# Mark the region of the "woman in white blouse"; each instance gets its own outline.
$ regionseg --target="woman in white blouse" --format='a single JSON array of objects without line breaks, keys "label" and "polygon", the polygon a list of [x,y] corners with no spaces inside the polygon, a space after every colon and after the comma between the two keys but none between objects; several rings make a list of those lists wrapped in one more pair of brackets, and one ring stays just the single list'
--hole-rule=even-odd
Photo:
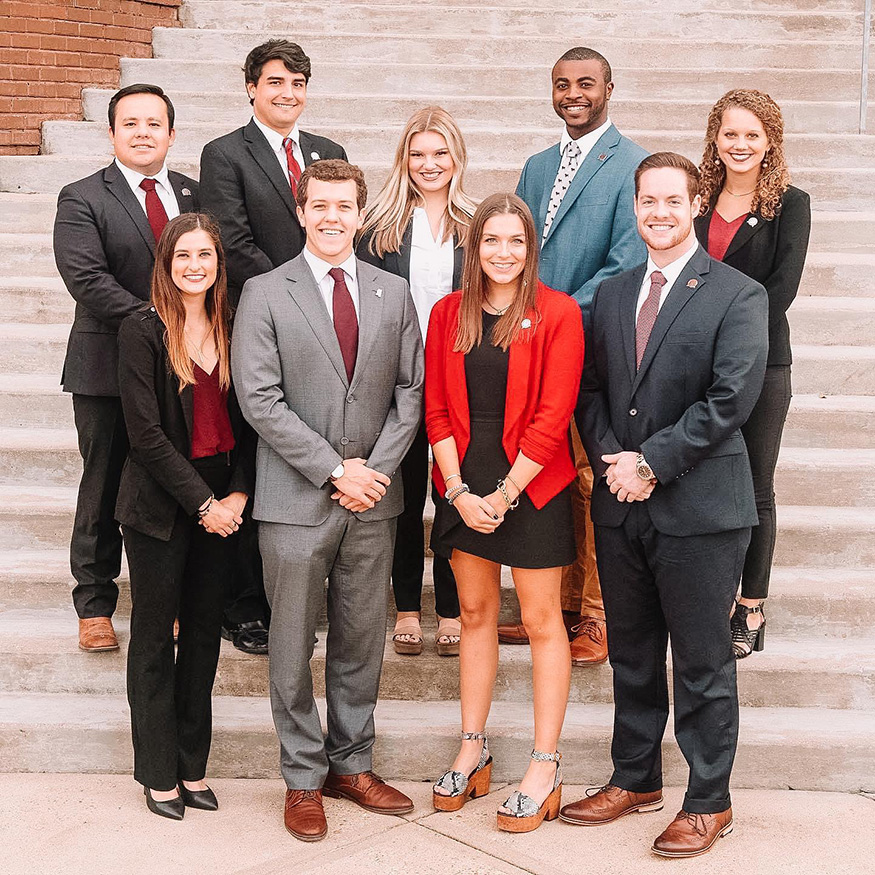
[{"label": "woman in white blouse", "polygon": [[[388,179],[371,207],[365,222],[357,253],[359,258],[408,280],[424,343],[431,309],[438,300],[460,286],[464,239],[477,203],[463,190],[463,176],[467,163],[467,153],[460,130],[450,114],[439,107],[427,107],[412,114],[403,131]],[[424,534],[423,515],[428,483],[428,443],[423,426],[401,465],[406,507],[398,520],[392,578],[397,612],[393,641],[397,653],[415,655],[422,652],[421,597],[424,569]],[[438,654],[449,656],[458,655],[461,629],[455,580],[447,560],[435,556],[433,567],[436,612],[438,620],[436,643]]]}]

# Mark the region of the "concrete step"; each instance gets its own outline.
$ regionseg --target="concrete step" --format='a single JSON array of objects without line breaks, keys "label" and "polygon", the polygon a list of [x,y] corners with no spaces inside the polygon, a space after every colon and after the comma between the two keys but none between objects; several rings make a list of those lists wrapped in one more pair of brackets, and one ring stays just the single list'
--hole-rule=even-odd
[{"label": "concrete step", "polygon": [[69,331],[69,324],[52,324],[0,323],[0,373],[54,374],[60,377]]},{"label": "concrete step", "polygon": [[56,209],[57,193],[30,194],[0,193],[0,234],[15,233],[51,233]]},{"label": "concrete step", "polygon": [[875,507],[819,507],[782,505],[778,513],[778,536],[774,561],[775,566],[826,568],[855,568],[875,566]]},{"label": "concrete step", "polygon": [[[733,774],[733,787],[773,787],[856,792],[871,785],[871,727],[875,713],[824,709],[743,708],[738,753]],[[129,710],[124,696],[0,693],[0,770],[7,772],[130,772],[132,765]],[[452,702],[380,701],[376,710],[377,737],[374,753],[374,768],[387,779],[433,780],[450,764],[458,749],[459,704]],[[275,777],[278,767],[276,738],[267,699],[216,696],[213,701],[213,740],[209,771],[212,777]],[[567,782],[599,785],[610,771],[609,750],[613,708],[605,704],[573,704],[568,708],[562,737],[563,769]],[[518,767],[531,749],[531,713],[517,703],[495,702],[490,715],[490,747],[495,759],[493,781],[518,780]],[[666,784],[685,784],[688,770],[669,732],[663,751]],[[320,712],[324,714],[324,701],[319,700]]]},{"label": "concrete step", "polygon": [[865,346],[871,343],[875,333],[875,298],[827,296],[800,296],[795,300],[788,313],[793,343],[805,345],[827,345]]},{"label": "concrete step", "polygon": [[4,532],[3,549],[12,551],[23,550],[62,549],[68,547],[71,533],[77,490],[71,486],[40,486],[27,484],[17,486],[12,494],[7,497],[7,503],[0,510],[0,523]]},{"label": "concrete step", "polygon": [[36,483],[44,485],[78,486],[82,471],[82,464],[78,449],[76,430],[71,428],[23,427],[8,425],[0,427],[0,481],[8,485]]},{"label": "concrete step", "polygon": [[69,430],[73,424],[71,395],[62,392],[59,382],[59,374],[14,374],[5,373],[0,375],[0,421],[7,427],[28,429],[33,428],[58,428]]},{"label": "concrete step", "polygon": [[875,212],[865,212],[851,213],[840,211],[824,211],[814,210],[812,214],[812,230],[810,244],[811,251],[827,252],[872,253],[875,240]]},{"label": "concrete step", "polygon": [[[67,291],[60,276],[0,276],[0,309],[5,319],[11,322],[46,323],[72,322],[75,308],[75,303]],[[51,269],[46,260],[46,270]]]},{"label": "concrete step", "polygon": [[810,251],[806,259],[806,264],[799,291],[799,296],[870,297],[875,297],[875,257],[869,252],[832,252]]},{"label": "concrete step", "polygon": [[[759,9],[771,11],[788,11],[812,9],[854,13],[859,11],[859,0],[739,0],[734,4],[737,9]],[[441,0],[431,4],[431,8],[445,12],[461,7],[483,7],[482,0]],[[492,9],[526,10],[532,8],[520,0],[489,0],[488,7]],[[638,12],[640,8],[640,0],[614,0],[611,8]],[[411,5],[411,0],[379,0],[375,3],[368,3],[367,7],[405,7]],[[566,7],[558,0],[541,0],[537,8],[563,12]],[[687,10],[690,5],[683,0],[663,0],[659,8]],[[719,10],[725,8],[720,0],[701,0],[696,6],[703,10]],[[299,0],[299,6],[322,8],[325,4],[324,0]],[[228,6],[228,0],[198,0],[198,3],[207,3],[218,6]]]},{"label": "concrete step", "polygon": [[[58,277],[53,254],[51,233],[34,234],[30,233],[0,233],[0,264],[5,269],[2,271],[5,276]],[[40,164],[33,164],[32,171],[39,172]],[[5,157],[22,157],[20,156],[1,156]],[[23,156],[37,158],[41,156]]]},{"label": "concrete step", "polygon": [[831,396],[794,394],[783,434],[783,445],[789,447],[805,447],[862,448],[875,449],[875,396]]},{"label": "concrete step", "polygon": [[793,381],[796,391],[805,394],[850,395],[875,395],[875,346],[820,346],[795,344],[793,350]]},{"label": "concrete step", "polygon": [[[864,507],[871,503],[870,475],[875,469],[875,449],[831,449],[783,447],[780,454],[776,476],[775,490],[780,503],[801,506]],[[0,448],[4,444],[0,435]],[[34,468],[38,464],[34,458]],[[47,471],[45,477],[52,476]]]}]

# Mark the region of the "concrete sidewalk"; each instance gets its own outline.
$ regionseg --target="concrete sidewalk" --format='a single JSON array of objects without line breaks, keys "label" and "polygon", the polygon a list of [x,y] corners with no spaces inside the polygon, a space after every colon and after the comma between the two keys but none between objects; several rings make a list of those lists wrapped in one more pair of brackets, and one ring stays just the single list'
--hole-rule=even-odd
[{"label": "concrete sidewalk", "polygon": [[[135,875],[157,873],[196,875],[371,875],[490,875],[494,873],[537,873],[541,875],[644,875],[682,870],[703,875],[832,875],[860,875],[871,872],[875,847],[875,800],[857,795],[792,791],[734,790],[735,831],[706,855],[690,861],[672,861],[653,856],[649,844],[680,808],[682,789],[669,789],[664,811],[632,816],[600,828],[573,827],[556,820],[527,835],[508,835],[495,829],[495,810],[512,788],[495,784],[492,793],[454,814],[432,812],[428,783],[397,783],[416,801],[416,811],[404,819],[370,814],[345,801],[325,800],[330,836],[315,845],[298,842],[285,832],[282,821],[283,785],[279,780],[211,780],[222,807],[215,813],[188,810],[184,822],[177,823],[149,814],[139,787],[130,776],[0,774],[0,873],[38,875]],[[563,801],[572,801],[583,794],[583,787],[565,787]]]}]

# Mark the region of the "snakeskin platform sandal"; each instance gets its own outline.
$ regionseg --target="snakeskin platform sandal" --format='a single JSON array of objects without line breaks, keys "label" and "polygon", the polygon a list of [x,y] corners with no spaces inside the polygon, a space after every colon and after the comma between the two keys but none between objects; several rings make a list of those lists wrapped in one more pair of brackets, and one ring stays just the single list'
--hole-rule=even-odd
[{"label": "snakeskin platform sandal", "polygon": [[[489,791],[493,760],[488,749],[488,740],[484,731],[476,733],[462,733],[461,740],[482,740],[483,744],[479,761],[477,767],[468,775],[458,771],[448,770],[435,782],[433,792],[433,806],[438,811],[458,811],[470,799],[477,798],[486,795]],[[437,792],[437,787],[447,791],[449,795]]]},{"label": "snakeskin platform sandal", "polygon": [[531,754],[531,760],[544,762],[548,761],[557,763],[553,789],[542,804],[539,807],[535,800],[519,791],[515,791],[504,804],[503,808],[508,809],[510,813],[498,810],[497,815],[497,825],[499,829],[509,832],[522,833],[535,830],[545,820],[552,821],[558,816],[561,803],[562,780],[559,762],[562,756],[559,752],[549,753],[533,750]]}]

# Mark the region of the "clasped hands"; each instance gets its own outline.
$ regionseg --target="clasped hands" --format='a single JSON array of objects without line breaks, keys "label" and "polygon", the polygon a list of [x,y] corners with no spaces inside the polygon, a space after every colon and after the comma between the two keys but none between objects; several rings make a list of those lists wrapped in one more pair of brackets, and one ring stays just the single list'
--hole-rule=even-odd
[{"label": "clasped hands", "polygon": [[[503,521],[506,513],[509,508],[499,489],[483,497],[470,492],[463,493],[454,499],[453,506],[458,510],[463,521],[469,528],[482,533],[493,533]],[[509,494],[517,492],[509,482],[506,486]],[[515,500],[518,495],[512,494],[511,501]]]},{"label": "clasped hands", "polygon": [[645,480],[637,475],[637,453],[628,451],[618,453],[602,455],[601,459],[609,465],[605,475],[607,483],[612,493],[616,495],[618,501],[623,502],[643,501],[649,498],[656,484],[656,480]]},{"label": "clasped hands", "polygon": [[366,511],[373,508],[385,495],[391,480],[388,476],[367,466],[364,458],[343,459],[344,474],[333,481],[334,491],[330,497],[338,501],[341,506],[355,513]]},{"label": "clasped hands", "polygon": [[243,521],[242,516],[248,497],[244,492],[233,492],[221,500],[213,499],[210,505],[209,512],[199,519],[199,523],[209,533],[215,533],[224,538],[236,532]]}]

